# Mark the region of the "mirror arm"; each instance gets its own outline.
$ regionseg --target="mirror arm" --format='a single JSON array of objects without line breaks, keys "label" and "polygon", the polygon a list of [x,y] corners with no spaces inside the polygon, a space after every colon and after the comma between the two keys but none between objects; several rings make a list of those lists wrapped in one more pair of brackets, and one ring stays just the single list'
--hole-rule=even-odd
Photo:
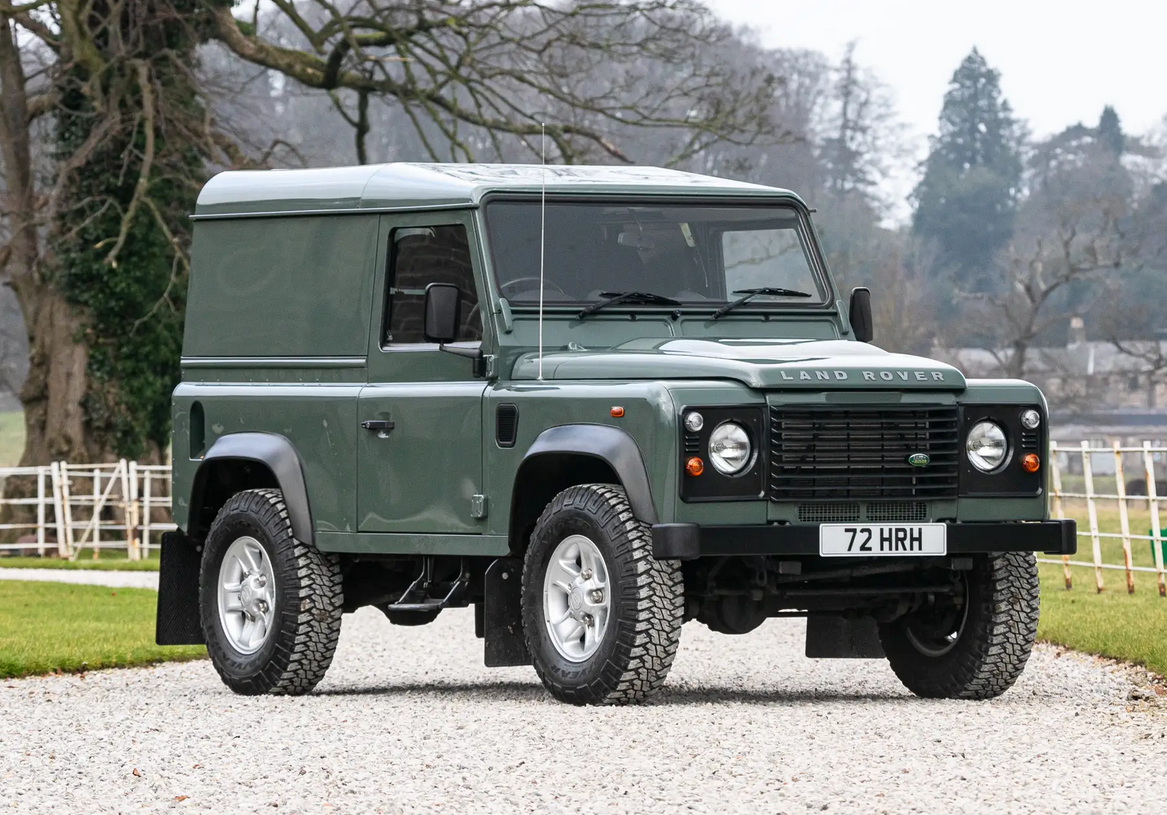
[{"label": "mirror arm", "polygon": [[459,356],[471,359],[473,361],[472,368],[472,375],[478,378],[485,376],[485,358],[481,348],[470,348],[450,347],[439,342],[438,347],[439,350]]}]

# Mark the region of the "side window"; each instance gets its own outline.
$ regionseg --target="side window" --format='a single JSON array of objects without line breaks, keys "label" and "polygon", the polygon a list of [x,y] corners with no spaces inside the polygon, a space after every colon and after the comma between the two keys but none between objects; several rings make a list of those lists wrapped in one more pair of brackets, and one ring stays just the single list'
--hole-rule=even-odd
[{"label": "side window", "polygon": [[394,230],[391,238],[383,338],[383,345],[417,344],[425,342],[423,331],[425,289],[428,284],[437,282],[455,284],[461,292],[461,326],[457,342],[481,341],[482,325],[466,229],[460,225],[401,228]]}]

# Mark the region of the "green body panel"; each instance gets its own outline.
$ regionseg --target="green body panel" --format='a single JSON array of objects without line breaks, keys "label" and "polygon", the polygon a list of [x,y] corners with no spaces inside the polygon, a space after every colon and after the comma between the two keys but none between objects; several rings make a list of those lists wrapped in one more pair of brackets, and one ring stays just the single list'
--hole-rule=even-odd
[{"label": "green body panel", "polygon": [[[716,321],[694,309],[615,307],[581,320],[576,309],[548,307],[540,330],[536,309],[513,307],[499,295],[485,245],[481,200],[494,193],[538,193],[542,179],[540,168],[450,165],[388,165],[323,171],[224,173],[209,182],[199,199],[181,386],[174,393],[174,515],[179,527],[188,528],[190,494],[200,457],[224,434],[251,430],[287,436],[300,456],[319,548],[354,554],[435,554],[499,556],[507,553],[516,476],[528,450],[543,431],[563,424],[619,427],[635,441],[646,470],[658,521],[710,525],[797,523],[797,505],[759,500],[681,501],[680,413],[686,406],[1031,404],[1046,409],[1037,387],[1016,380],[968,380],[954,367],[856,342],[834,283],[826,306],[735,313]],[[394,228],[454,224],[467,227],[482,317],[487,376],[475,378],[470,359],[444,352],[433,344],[381,347],[389,236]],[[547,168],[547,190],[553,194],[758,198],[803,207],[788,191],[648,168]],[[928,502],[931,519],[966,521],[1038,520],[1047,518],[1046,496],[1016,498],[968,498]],[[517,439],[512,447],[495,442],[496,410],[501,403],[518,407]],[[360,426],[366,420],[394,422],[393,430],[375,433]]]},{"label": "green body panel", "polygon": [[[362,430],[358,444],[358,530],[363,533],[421,533],[464,534],[485,532],[484,521],[471,516],[471,499],[482,492],[482,460],[479,452],[482,433],[482,396],[487,384],[472,376],[470,360],[441,351],[433,344],[382,347],[381,311],[378,307],[368,345],[368,386],[359,397],[360,420],[390,420],[396,427],[386,435]],[[392,229],[459,224],[467,228],[473,265],[479,270],[483,267],[482,252],[475,235],[473,219],[467,211],[400,213],[382,215],[377,257],[387,259]],[[379,262],[375,275],[375,291],[384,292],[387,263]],[[478,291],[479,301],[484,302],[484,291]]]},{"label": "green body panel", "polygon": [[359,401],[359,418],[392,420],[395,429],[383,434],[362,430],[357,446],[359,532],[416,532],[459,533],[482,532],[483,522],[471,517],[472,496],[482,493],[482,461],[478,446],[482,433],[482,396],[485,386],[480,380],[461,383],[415,383],[371,385],[362,390]]},{"label": "green body panel", "polygon": [[245,380],[229,384],[180,383],[174,394],[173,469],[173,504],[175,523],[187,529],[189,497],[200,458],[191,458],[190,437],[190,410],[196,402],[203,408],[206,451],[224,434],[248,431],[265,431],[285,436],[294,446],[301,461],[315,528],[326,531],[355,531],[357,527],[356,501],[357,481],[356,454],[359,432],[356,403],[363,384],[259,384]]},{"label": "green body panel", "polygon": [[[514,479],[524,456],[539,434],[548,428],[567,424],[610,425],[624,430],[636,441],[649,476],[654,506],[660,519],[671,517],[676,503],[677,466],[675,460],[676,414],[666,384],[658,382],[604,383],[499,383],[487,389],[484,410],[491,432],[484,434],[482,443],[486,488],[491,508],[487,530],[494,534],[507,534]],[[503,403],[516,404],[519,412],[516,442],[513,447],[501,448],[495,441],[493,429],[497,406]],[[617,420],[609,414],[613,406],[624,407],[625,415]]]}]

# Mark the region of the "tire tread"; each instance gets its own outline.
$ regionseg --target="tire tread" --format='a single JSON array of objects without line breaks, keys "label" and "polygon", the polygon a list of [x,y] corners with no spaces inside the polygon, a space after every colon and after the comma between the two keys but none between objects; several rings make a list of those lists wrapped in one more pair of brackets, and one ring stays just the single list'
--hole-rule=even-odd
[{"label": "tire tread", "polygon": [[[211,527],[211,533],[232,514],[241,513],[249,516],[271,535],[276,554],[273,567],[282,573],[287,603],[297,612],[292,622],[282,611],[274,635],[279,638],[267,664],[251,678],[230,677],[214,659],[216,669],[225,683],[238,693],[297,695],[309,692],[321,681],[331,664],[339,637],[343,605],[343,582],[337,556],[323,552],[295,537],[281,490],[265,488],[238,492],[223,505]],[[210,644],[219,624],[204,614],[204,631]],[[201,581],[218,580],[205,558]]]},{"label": "tire tread", "polygon": [[[618,632],[616,657],[607,661],[594,681],[574,687],[559,682],[535,661],[535,666],[545,687],[558,699],[574,704],[600,704],[619,705],[643,703],[657,693],[664,684],[678,649],[684,609],[683,579],[679,561],[658,560],[652,555],[651,534],[647,526],[635,518],[623,488],[610,484],[585,484],[572,487],[558,494],[547,506],[536,524],[531,540],[536,540],[555,516],[567,510],[578,509],[593,515],[615,546],[619,564],[609,564],[610,574],[617,566],[634,576],[634,598],[632,618],[624,626],[613,620],[613,630]],[[533,545],[527,549],[524,570],[525,579],[529,579],[536,566],[537,547]],[[526,625],[524,632],[529,652],[534,655],[538,652],[530,625]]]},{"label": "tire tread", "polygon": [[1034,554],[1028,551],[990,554],[983,568],[969,578],[980,581],[977,602],[969,610],[970,628],[965,630],[955,650],[933,664],[912,648],[895,624],[880,627],[880,633],[891,668],[909,690],[922,697],[979,700],[995,698],[1010,689],[1023,672],[1035,642],[1039,615],[1039,581]]}]

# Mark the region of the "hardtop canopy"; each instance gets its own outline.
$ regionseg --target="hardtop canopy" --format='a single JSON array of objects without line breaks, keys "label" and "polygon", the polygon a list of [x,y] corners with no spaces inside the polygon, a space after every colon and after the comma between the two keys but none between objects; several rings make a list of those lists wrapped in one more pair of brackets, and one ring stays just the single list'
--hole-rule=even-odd
[{"label": "hardtop canopy", "polygon": [[413,208],[442,208],[475,206],[490,193],[539,193],[545,182],[548,195],[579,194],[606,195],[740,197],[799,200],[792,192],[778,188],[655,167],[637,166],[528,165],[391,163],[378,165],[297,170],[226,171],[215,176],[204,186],[198,198],[195,218]]}]

